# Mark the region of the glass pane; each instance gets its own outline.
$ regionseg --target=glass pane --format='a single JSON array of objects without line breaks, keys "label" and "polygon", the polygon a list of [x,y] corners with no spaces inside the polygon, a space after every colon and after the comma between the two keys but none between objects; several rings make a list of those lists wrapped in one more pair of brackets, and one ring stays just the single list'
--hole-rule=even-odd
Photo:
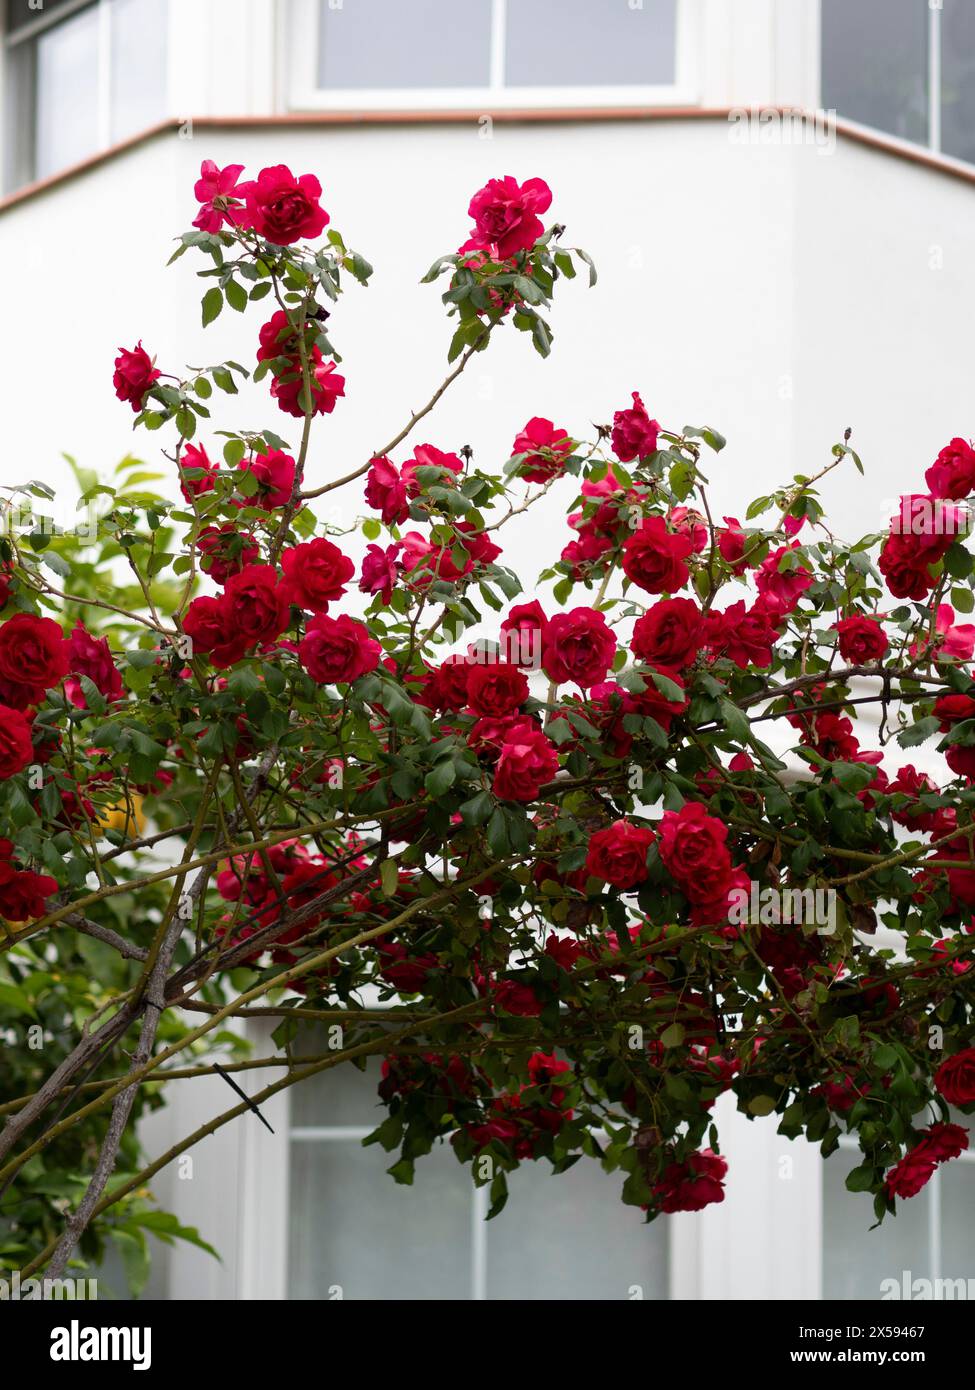
[{"label": "glass pane", "polygon": [[570,1171],[555,1177],[548,1162],[525,1163],[509,1177],[509,1199],[505,1209],[487,1225],[487,1295],[492,1300],[626,1300],[634,1296],[629,1290],[638,1285],[645,1300],[668,1298],[667,1221],[680,1218],[662,1218],[649,1226],[642,1223],[642,1212],[619,1201],[624,1174],[607,1174],[594,1162],[584,1157]]},{"label": "glass pane", "polygon": [[944,0],[942,19],[942,149],[948,154],[975,163],[975,9],[969,0]]},{"label": "glass pane", "polygon": [[[291,1123],[293,1127],[328,1126],[378,1126],[387,1115],[377,1093],[382,1066],[378,1059],[370,1059],[364,1074],[350,1064],[344,1063],[310,1078],[292,1089]],[[329,1052],[328,1038],[324,1028],[315,1028],[301,1033],[293,1048],[296,1055],[323,1056]]]},{"label": "glass pane", "polygon": [[478,87],[489,85],[492,0],[342,0],[320,0],[320,31],[318,65],[318,86],[330,89],[370,89]]},{"label": "glass pane", "polygon": [[822,0],[822,107],[847,118],[909,140],[926,144],[928,137],[927,102],[928,6],[925,0]]},{"label": "glass pane", "polygon": [[362,1148],[357,1142],[297,1141],[292,1144],[290,1208],[289,1299],[328,1299],[334,1286],[340,1286],[345,1300],[463,1300],[471,1297],[471,1234],[472,1184],[469,1170],[461,1166],[448,1148],[440,1147],[417,1161],[413,1186],[398,1185],[385,1171],[396,1159],[376,1146]]},{"label": "glass pane", "polygon": [[926,1188],[913,1198],[898,1202],[897,1218],[887,1217],[879,1228],[872,1230],[874,1219],[871,1194],[850,1193],[844,1186],[847,1173],[860,1164],[860,1152],[842,1149],[828,1158],[824,1165],[823,1210],[823,1299],[860,1300],[879,1300],[882,1295],[882,1281],[893,1278],[901,1283],[905,1270],[913,1277],[931,1278],[928,1231],[930,1189]]},{"label": "glass pane", "polygon": [[505,86],[570,86],[669,85],[675,81],[676,55],[676,0],[644,0],[640,8],[632,7],[628,0],[507,0]]},{"label": "glass pane", "polygon": [[36,176],[42,178],[92,154],[98,148],[98,21],[97,8],[85,10],[42,34],[37,40],[36,79]]},{"label": "glass pane", "polygon": [[[968,1281],[967,1292],[962,1297],[975,1297],[975,1161],[958,1159],[944,1164],[940,1169],[942,1217],[941,1228],[941,1267],[937,1273],[942,1277],[954,1280],[961,1279]],[[971,1117],[957,1117],[959,1122],[971,1128]]]},{"label": "glass pane", "polygon": [[166,114],[167,98],[167,68],[168,6],[165,0],[112,0],[111,66],[112,78],[111,137],[114,142],[154,124]]}]

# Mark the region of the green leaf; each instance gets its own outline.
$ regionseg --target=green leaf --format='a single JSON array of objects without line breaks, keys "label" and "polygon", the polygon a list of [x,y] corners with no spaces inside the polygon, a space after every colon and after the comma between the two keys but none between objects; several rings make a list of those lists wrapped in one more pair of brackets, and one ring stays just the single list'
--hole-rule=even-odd
[{"label": "green leaf", "polygon": [[424,782],[427,791],[434,797],[438,797],[444,794],[454,783],[457,769],[452,757],[440,760],[426,776]]},{"label": "green leaf", "polygon": [[203,297],[202,306],[202,322],[204,327],[208,326],[221,312],[223,305],[223,294],[219,287],[215,286],[209,289]]},{"label": "green leaf", "polygon": [[235,279],[231,278],[227,283],[224,289],[227,302],[235,311],[242,312],[246,309],[248,301],[248,294],[244,287],[238,283]]},{"label": "green leaf", "polygon": [[398,888],[398,869],[394,859],[386,858],[380,866],[380,876],[382,892],[385,897],[392,897]]}]

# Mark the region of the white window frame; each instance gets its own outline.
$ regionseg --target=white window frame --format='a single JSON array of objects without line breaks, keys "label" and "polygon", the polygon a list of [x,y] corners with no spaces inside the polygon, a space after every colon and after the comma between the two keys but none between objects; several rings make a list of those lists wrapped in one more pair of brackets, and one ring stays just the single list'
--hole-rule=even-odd
[{"label": "white window frame", "polygon": [[506,87],[503,83],[503,60],[507,0],[492,0],[491,81],[487,87],[392,89],[321,89],[316,77],[320,12],[318,0],[290,0],[287,16],[290,69],[287,82],[288,106],[291,111],[341,111],[345,110],[406,111],[536,109],[540,110],[579,107],[632,108],[699,105],[702,0],[677,0],[675,83],[666,85],[578,87]]},{"label": "white window frame", "polygon": [[[846,117],[841,110],[834,113],[852,127],[880,134],[892,143],[907,149],[925,149],[937,154],[942,154],[942,83],[943,11],[941,0],[928,0],[927,53],[927,115],[928,137],[925,142],[906,140],[878,127],[865,126]],[[816,27],[819,72],[818,77],[819,96],[818,105],[822,108],[822,3],[818,0],[817,6]],[[958,164],[969,167],[968,161],[956,160]],[[918,0],[919,6],[925,0]]]},{"label": "white window frame", "polygon": [[[88,157],[95,157],[117,144],[112,134],[112,0],[73,0],[56,11],[38,10],[36,17],[10,32],[3,30],[0,48],[0,97],[5,97],[6,68],[11,56],[21,47],[89,9],[97,12],[98,36],[97,61],[97,144]],[[36,111],[31,111],[21,127],[7,129],[5,103],[0,109],[0,125],[3,137],[3,156],[0,166],[24,170],[29,160],[33,166]],[[170,0],[155,0],[167,6],[168,37],[167,62],[167,111],[173,109],[173,72],[177,65],[168,60],[170,55],[180,50],[176,40],[181,32],[176,25],[177,4]],[[33,167],[29,177],[16,179],[8,192],[38,179]],[[9,152],[10,142],[17,142],[17,153],[12,159]],[[40,178],[56,177],[60,171],[53,171]],[[0,27],[4,19],[0,13]]]}]

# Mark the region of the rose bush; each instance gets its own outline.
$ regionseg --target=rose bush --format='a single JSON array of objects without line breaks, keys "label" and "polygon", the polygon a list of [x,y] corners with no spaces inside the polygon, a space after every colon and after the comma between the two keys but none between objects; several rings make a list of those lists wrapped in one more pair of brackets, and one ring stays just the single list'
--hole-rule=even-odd
[{"label": "rose bush", "polygon": [[[861,465],[846,436],[822,466],[714,521],[707,478],[725,443],[714,428],[661,426],[637,392],[587,438],[582,419],[511,421],[512,455],[483,468],[450,441],[417,443],[439,397],[498,332],[522,332],[547,356],[553,292],[591,261],[540,222],[553,197],[542,179],[494,178],[470,200],[471,238],[430,268],[454,324],[447,377],[405,426],[343,476],[309,476],[309,442],[346,393],[329,319],[348,276],[367,283],[371,267],[333,228],[317,178],[276,165],[241,183],[242,167],[204,163],[195,191],[200,209],[173,256],[202,256],[204,327],[228,306],[241,314],[261,431],[215,431],[208,404],[216,391],[236,397],[251,374],[235,360],[180,374],[140,343],[116,357],[113,388],[166,459],[167,495],[129,458],[111,484],[83,475],[84,501],[100,508],[93,535],[11,525],[2,537],[0,639],[0,1025],[25,1045],[0,1051],[0,1255],[30,1271],[60,1272],[75,1250],[97,1260],[108,1237],[143,1264],[146,1229],[199,1239],[150,1206],[132,1123],[174,1074],[286,1066],[285,1077],[252,1086],[254,1103],[335,1065],[381,1056],[385,1118],[374,1134],[402,1183],[434,1144],[448,1141],[499,1212],[519,1163],[545,1160],[557,1176],[582,1157],[620,1174],[622,1198],[649,1219],[718,1202],[733,1181],[713,1113],[719,1095],[832,1153],[849,1132],[863,1153],[847,1182],[884,1218],[969,1143],[952,1110],[975,1106],[971,955],[975,946],[975,683],[972,678],[973,557],[966,541],[975,452],[953,437],[885,532],[842,541],[825,526],[817,484],[836,467]],[[557,494],[569,513],[563,547],[540,576],[517,576],[505,562],[503,526]],[[256,1004],[279,1016],[272,1055],[248,1059],[230,1023]],[[306,1019],[338,1021],[342,1046],[320,1056],[300,1051]],[[315,502],[341,488],[354,528],[317,521]],[[176,1151],[247,1111],[228,1093],[228,1107]],[[928,772],[905,760],[924,744]]]}]

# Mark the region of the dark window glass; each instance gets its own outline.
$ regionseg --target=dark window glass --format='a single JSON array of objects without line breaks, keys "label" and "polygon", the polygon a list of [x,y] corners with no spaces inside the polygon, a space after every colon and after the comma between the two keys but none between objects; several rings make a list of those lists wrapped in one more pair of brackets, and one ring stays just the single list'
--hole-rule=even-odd
[{"label": "dark window glass", "polygon": [[928,143],[928,5],[925,0],[822,0],[822,80],[821,103],[826,110],[834,109],[838,115],[912,141]]},{"label": "dark window glass", "polygon": [[643,0],[639,7],[628,0],[507,0],[505,86],[613,86],[672,85],[675,79],[676,59],[676,0]]},{"label": "dark window glass", "polygon": [[492,0],[342,0],[341,6],[320,0],[321,18],[318,63],[318,86],[328,89],[399,89],[483,87],[489,85]]},{"label": "dark window glass", "polygon": [[61,10],[71,3],[71,0],[32,0],[6,0],[6,32],[11,33],[29,23],[43,19],[53,18]]},{"label": "dark window glass", "polygon": [[975,163],[975,7],[970,0],[944,0],[942,19],[942,149],[946,153]]}]

